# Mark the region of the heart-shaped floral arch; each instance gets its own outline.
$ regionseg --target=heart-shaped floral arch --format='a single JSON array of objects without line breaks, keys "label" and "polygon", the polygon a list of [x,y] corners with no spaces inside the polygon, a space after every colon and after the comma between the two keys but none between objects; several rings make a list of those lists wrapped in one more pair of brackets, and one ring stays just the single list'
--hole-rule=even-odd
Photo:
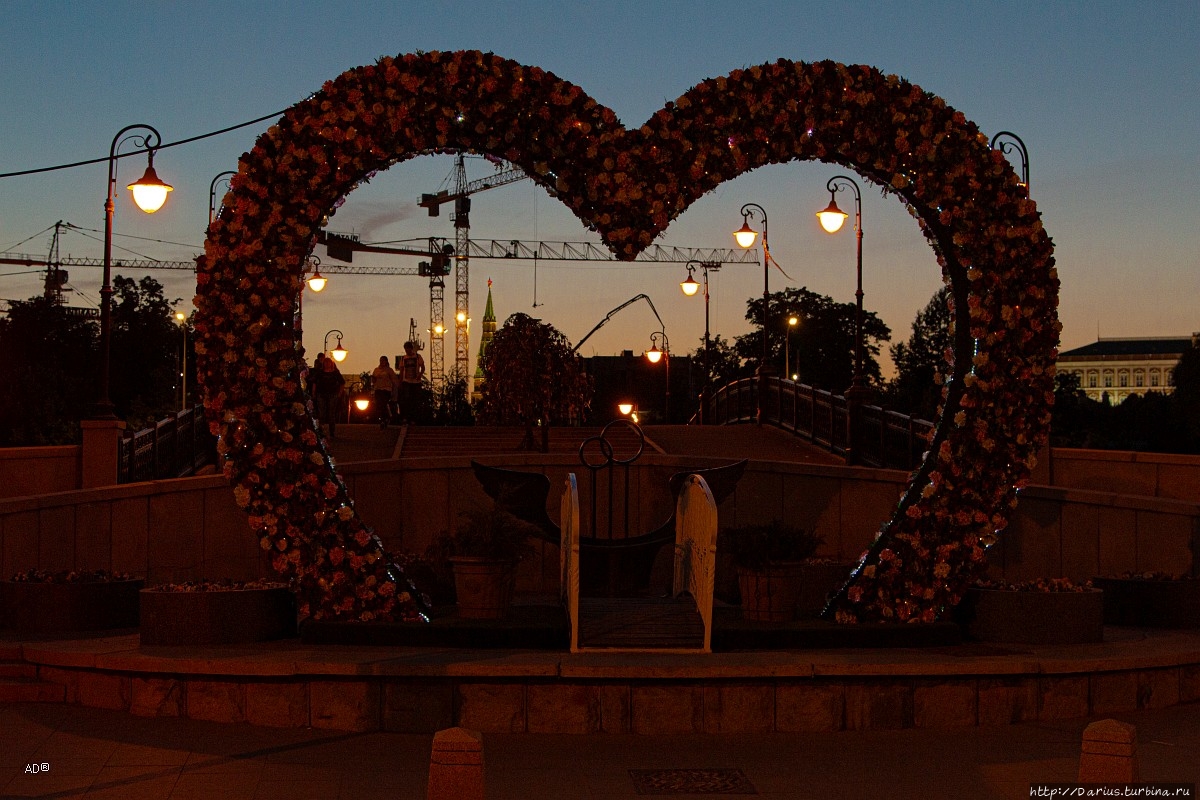
[{"label": "heart-shaped floral arch", "polygon": [[1003,528],[1048,430],[1059,325],[1053,250],[1033,203],[1007,163],[973,124],[939,98],[869,66],[779,61],[703,81],[633,131],[578,87],[549,73],[489,54],[469,51],[407,55],[348,71],[284,114],[241,159],[221,214],[211,226],[198,271],[197,349],[210,428],[220,437],[226,475],[277,571],[299,581],[303,611],[318,618],[413,618],[419,611],[399,571],[356,511],[318,435],[300,379],[305,363],[292,325],[306,261],[322,218],[373,173],[414,156],[450,152],[488,153],[520,166],[600,236],[619,258],[631,260],[695,200],[721,183],[766,164],[813,159],[848,167],[902,199],[920,224],[952,289],[955,351],[948,354],[941,416],[926,459],[835,605],[839,621],[934,620],[982,572],[985,549]]}]

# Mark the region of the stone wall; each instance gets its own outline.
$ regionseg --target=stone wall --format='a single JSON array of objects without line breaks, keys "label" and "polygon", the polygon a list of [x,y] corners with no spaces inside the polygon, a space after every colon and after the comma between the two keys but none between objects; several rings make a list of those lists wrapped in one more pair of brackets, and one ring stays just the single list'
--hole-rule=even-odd
[{"label": "stone wall", "polygon": [[[102,568],[135,573],[152,583],[201,578],[245,579],[270,575],[269,566],[222,476],[205,476],[0,500],[0,577],[31,567],[47,569]],[[1011,528],[989,555],[993,571],[1014,579],[1060,576],[1083,578],[1132,570],[1192,571],[1200,544],[1200,503],[1095,491],[1031,487],[1023,492]],[[783,518],[813,529],[826,539],[820,555],[846,560],[857,558],[892,512],[905,486],[906,475],[895,471],[751,461],[735,493],[718,507],[722,527]],[[358,511],[392,551],[422,552],[435,535],[455,528],[460,510],[490,502],[473,476],[468,458],[454,457],[358,463],[341,467]],[[629,493],[629,532],[632,536],[652,530],[670,515],[666,481],[672,473],[728,462],[647,454],[629,471],[628,487],[619,475],[611,488],[618,503]],[[577,471],[584,509],[592,492],[590,474],[571,456],[529,454],[488,459],[493,465],[545,473],[550,479],[549,514],[557,520],[560,488],[568,471]],[[557,546],[541,543],[536,557],[523,564],[518,589],[532,593],[557,592],[559,561]],[[601,479],[596,488],[606,506],[609,488]],[[624,519],[615,519],[618,535],[624,535]],[[606,530],[603,513],[597,523]]]},{"label": "stone wall", "polygon": [[81,487],[81,448],[77,446],[46,446],[42,447],[16,447],[0,448],[0,499],[74,490]]}]

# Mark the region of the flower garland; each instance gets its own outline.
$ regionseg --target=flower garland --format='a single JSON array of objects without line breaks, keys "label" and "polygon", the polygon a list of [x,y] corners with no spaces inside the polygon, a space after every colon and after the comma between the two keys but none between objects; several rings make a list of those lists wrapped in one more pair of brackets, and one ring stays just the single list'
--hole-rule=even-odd
[{"label": "flower garland", "polygon": [[867,66],[779,61],[703,81],[637,128],[625,130],[612,111],[551,73],[476,51],[405,55],[348,71],[284,114],[242,158],[221,214],[211,227],[198,270],[197,350],[210,428],[218,435],[236,497],[280,575],[299,582],[303,613],[340,619],[416,618],[420,609],[401,572],[359,517],[319,438],[300,376],[305,366],[292,323],[305,263],[321,219],[373,173],[417,155],[463,151],[495,155],[523,168],[595,231],[618,257],[630,261],[696,199],[733,177],[767,164],[813,159],[849,167],[906,202],[935,251],[955,298],[956,358],[946,366],[941,417],[924,464],[835,604],[838,620],[934,620],[983,572],[984,551],[1002,529],[1048,430],[1059,325],[1051,244],[1034,205],[1006,161],[964,116],[921,88]]}]

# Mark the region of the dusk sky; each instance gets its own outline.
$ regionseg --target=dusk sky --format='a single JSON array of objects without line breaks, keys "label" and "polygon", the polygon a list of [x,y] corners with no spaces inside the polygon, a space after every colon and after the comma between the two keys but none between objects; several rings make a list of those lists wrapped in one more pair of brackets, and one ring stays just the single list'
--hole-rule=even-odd
[{"label": "dusk sky", "polygon": [[[5,0],[1,33],[0,174],[107,156],[116,131],[135,122],[153,124],[169,143],[283,111],[349,68],[413,51],[480,49],[554,72],[610,107],[631,128],[702,79],[780,58],[864,63],[901,76],[944,98],[989,136],[1004,129],[1019,134],[1031,152],[1031,192],[1053,241],[1062,287],[1063,350],[1105,337],[1187,335],[1200,329],[1196,295],[1200,284],[1200,3],[1164,2],[727,3],[631,0],[627,2],[325,2],[81,3]],[[790,277],[771,271],[771,291],[798,285],[853,303],[854,233],[824,234],[813,215],[829,201],[824,183],[843,168],[812,162],[764,168],[723,185],[693,205],[659,240],[677,246],[730,247],[743,202],[757,202],[768,211],[773,255]],[[662,317],[674,352],[694,350],[703,335],[703,302],[681,295],[682,264],[547,263],[526,262],[471,261],[472,355],[490,277],[499,321],[517,310],[543,318],[577,342],[611,309],[639,293],[649,294]],[[164,209],[150,217],[136,210],[123,186],[142,175],[144,156],[120,161],[114,256],[183,260],[202,252],[210,185],[272,122],[266,121],[221,136],[160,151],[154,166],[175,189]],[[351,355],[343,371],[369,370],[381,354],[398,354],[412,317],[427,340],[429,294],[425,278],[337,276],[320,296],[305,296],[304,325],[310,358],[328,329],[341,329]],[[50,228],[59,219],[86,230],[64,235],[62,255],[101,256],[106,165],[102,163],[56,172],[0,179],[0,251],[47,255]],[[865,305],[892,327],[893,342],[907,339],[914,316],[940,284],[939,267],[904,205],[859,178],[863,191]],[[420,194],[446,187],[451,157],[410,159],[353,193],[331,221],[330,230],[358,233],[366,242],[454,235],[447,208],[436,220],[414,205]],[[556,202],[529,181],[477,194],[472,211],[472,238],[560,241],[598,240]],[[729,338],[744,333],[746,300],[762,293],[762,267],[730,264],[712,278],[712,332]],[[658,325],[646,305],[628,307],[583,348],[588,355],[646,350]],[[16,266],[0,266],[0,299],[24,299],[41,292],[41,277]],[[70,268],[71,305],[98,305],[100,269]],[[154,272],[189,314],[196,285],[188,272]],[[491,166],[479,160],[469,163],[470,180],[490,174]],[[447,281],[447,322],[453,314],[453,282]],[[382,263],[414,267],[416,258],[395,258]]]}]

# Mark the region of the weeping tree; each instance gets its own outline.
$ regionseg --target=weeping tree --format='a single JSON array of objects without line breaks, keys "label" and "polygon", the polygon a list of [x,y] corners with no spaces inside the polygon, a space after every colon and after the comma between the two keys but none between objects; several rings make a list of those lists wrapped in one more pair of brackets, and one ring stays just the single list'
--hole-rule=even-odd
[{"label": "weeping tree", "polygon": [[[592,381],[565,336],[554,327],[522,313],[516,313],[509,317],[485,350],[481,363],[485,380],[475,418],[482,424],[505,425],[523,425],[526,429],[520,448],[549,450],[548,431],[550,425],[577,422],[590,404],[593,391]],[[540,443],[535,442],[534,427],[541,427]]]}]

